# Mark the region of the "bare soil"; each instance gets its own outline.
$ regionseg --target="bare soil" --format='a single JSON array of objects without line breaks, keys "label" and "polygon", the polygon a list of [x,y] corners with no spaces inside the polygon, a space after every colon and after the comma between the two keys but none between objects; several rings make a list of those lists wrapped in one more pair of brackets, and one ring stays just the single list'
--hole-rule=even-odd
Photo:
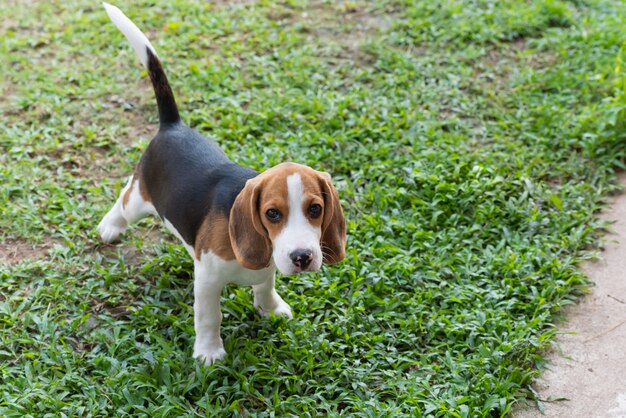
[{"label": "bare soil", "polygon": [[0,264],[16,264],[23,261],[30,260],[37,260],[47,257],[49,249],[53,247],[56,242],[52,241],[36,244],[30,243],[24,240],[16,239],[9,239],[3,242],[0,242]]}]

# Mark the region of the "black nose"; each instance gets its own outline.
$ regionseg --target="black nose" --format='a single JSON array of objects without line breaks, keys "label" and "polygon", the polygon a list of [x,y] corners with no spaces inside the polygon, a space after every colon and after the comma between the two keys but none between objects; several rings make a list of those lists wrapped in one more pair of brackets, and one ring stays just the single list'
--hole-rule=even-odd
[{"label": "black nose", "polygon": [[312,260],[312,250],[307,250],[299,249],[294,251],[289,255],[294,265],[304,270],[308,267]]}]

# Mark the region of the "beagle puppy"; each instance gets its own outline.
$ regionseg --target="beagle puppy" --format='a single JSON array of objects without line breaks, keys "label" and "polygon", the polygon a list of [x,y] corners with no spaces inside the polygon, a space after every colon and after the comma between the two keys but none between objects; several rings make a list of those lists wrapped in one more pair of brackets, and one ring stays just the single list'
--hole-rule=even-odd
[{"label": "beagle puppy", "polygon": [[171,232],[180,239],[194,261],[194,325],[196,336],[193,356],[209,364],[225,355],[220,329],[221,320],[220,297],[223,287],[230,283],[253,286],[254,306],[264,316],[271,314],[293,317],[291,308],[275,291],[275,270],[287,275],[320,270],[322,262],[332,264],[341,261],[345,255],[346,227],[343,212],[329,174],[295,163],[282,163],[261,173],[233,163],[218,146],[184,124],[181,120],[173,94],[156,52],[146,37],[117,7],[103,3],[111,20],[128,39],[147,69],[154,89],[159,115],[159,131],[150,143],[116,202],[97,227],[102,240],[107,243],[115,242],[129,224],[149,215],[159,216]]}]

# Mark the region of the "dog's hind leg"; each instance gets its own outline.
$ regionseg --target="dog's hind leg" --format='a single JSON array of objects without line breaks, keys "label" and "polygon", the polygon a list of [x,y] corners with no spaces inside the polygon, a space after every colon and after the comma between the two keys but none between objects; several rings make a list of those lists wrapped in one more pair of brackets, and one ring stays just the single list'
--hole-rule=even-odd
[{"label": "dog's hind leg", "polygon": [[149,199],[141,189],[139,180],[132,176],[126,186],[122,191],[118,199],[114,205],[102,219],[97,228],[103,241],[109,243],[116,241],[121,233],[125,231],[128,225],[141,219],[147,216],[156,214],[156,211]]}]

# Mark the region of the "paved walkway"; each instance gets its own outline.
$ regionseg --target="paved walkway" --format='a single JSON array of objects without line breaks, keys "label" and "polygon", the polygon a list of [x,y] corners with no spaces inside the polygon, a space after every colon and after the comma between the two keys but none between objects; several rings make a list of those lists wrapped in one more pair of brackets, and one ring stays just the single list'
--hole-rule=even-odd
[{"label": "paved walkway", "polygon": [[[563,334],[557,337],[555,349],[548,357],[550,369],[533,385],[542,400],[565,398],[566,400],[544,402],[544,415],[533,405],[521,407],[511,415],[516,418],[548,417],[553,418],[626,418],[626,193],[622,193],[615,198],[612,204],[601,217],[607,220],[616,221],[605,238],[607,242],[600,261],[586,263],[582,268],[595,284],[590,295],[574,306],[567,308],[565,312],[568,322],[558,325]],[[621,175],[620,182],[626,185],[626,175]]]}]

